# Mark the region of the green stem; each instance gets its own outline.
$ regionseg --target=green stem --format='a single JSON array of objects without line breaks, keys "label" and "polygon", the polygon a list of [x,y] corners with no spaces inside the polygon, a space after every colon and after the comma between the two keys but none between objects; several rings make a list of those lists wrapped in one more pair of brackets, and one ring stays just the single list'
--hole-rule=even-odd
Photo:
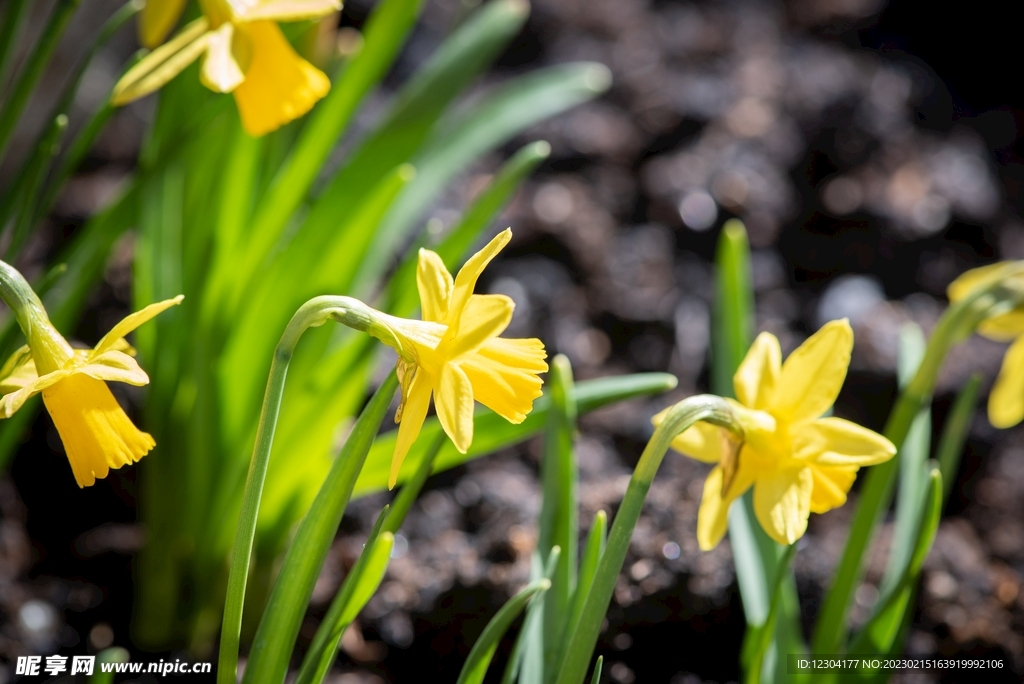
[{"label": "green stem", "polygon": [[0,114],[0,158],[2,158],[16,125],[37,81],[46,67],[72,15],[79,4],[79,0],[59,0],[35,47],[26,62],[26,66],[14,85],[10,97],[4,104]]},{"label": "green stem", "polygon": [[244,598],[254,540],[258,513],[289,364],[299,339],[308,328],[319,326],[332,319],[359,330],[372,332],[373,311],[357,300],[336,296],[323,296],[309,300],[298,309],[288,324],[275,350],[256,434],[254,449],[246,480],[230,564],[221,635],[217,678],[218,684],[235,684]]},{"label": "green stem", "polygon": [[[1002,279],[977,290],[968,297],[950,306],[936,325],[916,374],[898,398],[885,426],[884,435],[900,449],[919,410],[930,401],[937,377],[949,349],[974,331],[979,323],[986,318],[1019,305],[1024,298],[1024,294],[1012,288],[1010,279],[1024,273],[1024,265],[1007,271]],[[839,653],[847,633],[846,616],[853,590],[861,576],[864,555],[880,518],[891,503],[899,459],[895,458],[870,468],[862,486],[847,542],[834,579],[817,620],[813,643],[813,653],[822,655]]]},{"label": "green stem", "polygon": [[[746,684],[760,684],[764,657],[772,641],[775,630],[775,625],[782,598],[782,588],[784,579],[788,576],[790,566],[796,550],[796,543],[787,546],[777,565],[771,596],[770,606],[767,618],[764,624],[758,632],[754,653],[746,673]],[[780,653],[778,657],[784,657],[785,654]]]},{"label": "green stem", "polygon": [[3,98],[4,86],[6,85],[17,43],[28,15],[26,11],[29,6],[27,0],[11,0],[7,4],[2,22],[2,28],[0,28],[0,102]]},{"label": "green stem", "polygon": [[614,520],[605,552],[602,556],[578,624],[563,653],[557,679],[557,684],[583,684],[604,616],[609,606],[616,582],[628,550],[630,540],[648,491],[673,438],[700,420],[718,425],[742,436],[742,431],[728,402],[720,397],[709,395],[698,395],[684,400],[672,407],[647,444],[634,471],[625,495]]}]

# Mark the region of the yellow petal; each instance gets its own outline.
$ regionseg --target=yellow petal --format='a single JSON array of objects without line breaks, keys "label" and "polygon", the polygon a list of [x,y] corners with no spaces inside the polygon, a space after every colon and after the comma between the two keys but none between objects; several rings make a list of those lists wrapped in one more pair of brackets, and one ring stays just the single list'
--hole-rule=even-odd
[{"label": "yellow petal", "polygon": [[99,478],[107,477],[108,471],[137,461],[155,446],[155,440],[148,434],[137,429],[121,408],[104,382],[76,372],[43,391],[43,399],[64,444],[76,481],[80,487],[90,486]]},{"label": "yellow petal", "polygon": [[9,418],[22,407],[25,402],[32,396],[59,382],[69,376],[73,372],[69,370],[58,370],[34,379],[15,391],[7,394],[0,398],[0,418]]},{"label": "yellow petal", "polygon": [[[689,457],[705,463],[719,463],[732,447],[726,431],[718,426],[703,422],[698,422],[677,436],[671,443],[672,448]],[[660,414],[658,415],[656,425],[661,423]]]},{"label": "yellow petal", "polygon": [[734,387],[737,398],[741,404],[754,409],[765,409],[770,405],[781,371],[781,350],[778,339],[772,333],[762,332],[754,341],[734,376]]},{"label": "yellow petal", "polygon": [[91,358],[87,365],[77,368],[76,372],[83,373],[98,380],[122,382],[137,386],[147,385],[150,377],[143,371],[134,358],[122,352],[116,351],[109,351]]},{"label": "yellow petal", "polygon": [[506,295],[472,295],[463,311],[458,337],[453,340],[447,351],[449,358],[456,358],[477,348],[490,339],[495,338],[509,326],[514,310],[514,302]]},{"label": "yellow petal", "polygon": [[252,59],[243,82],[233,92],[245,130],[252,136],[261,136],[307,113],[318,100],[325,96],[331,87],[328,77],[297,54],[276,24],[268,21],[257,21],[236,26],[237,31],[246,33],[252,44]]},{"label": "yellow petal", "polygon": [[271,20],[279,22],[292,22],[318,18],[340,10],[342,5],[341,0],[226,0],[236,20],[241,21]]},{"label": "yellow petal", "polygon": [[23,345],[12,353],[0,370],[0,395],[19,389],[34,380],[38,376],[29,346]]},{"label": "yellow petal", "polygon": [[421,368],[415,373],[403,401],[403,409],[394,451],[389,479],[389,489],[393,489],[396,483],[401,466],[409,450],[420,433],[429,405],[431,394],[430,378]]},{"label": "yellow petal", "polygon": [[455,278],[453,294],[448,313],[448,323],[449,327],[448,338],[455,338],[458,334],[462,312],[474,291],[478,278],[488,264],[511,239],[511,231],[506,229],[493,238],[485,247],[468,259]]},{"label": "yellow petal", "polygon": [[244,81],[245,76],[241,67],[236,60],[232,50],[234,31],[234,26],[229,22],[223,24],[209,34],[205,56],[203,60],[200,75],[202,83],[208,88],[216,92],[226,93],[231,92]]},{"label": "yellow petal", "polygon": [[547,372],[546,353],[543,343],[538,338],[491,338],[477,350],[478,354],[505,366],[534,374]]},{"label": "yellow petal", "polygon": [[951,302],[956,302],[965,298],[976,290],[985,286],[1002,277],[1004,271],[1012,266],[1012,262],[1005,261],[969,270],[957,277],[947,288],[947,296]]},{"label": "yellow petal", "polygon": [[1008,428],[1020,423],[1024,416],[1024,336],[1020,336],[1008,349],[995,384],[989,396],[988,407],[989,420],[995,428]]},{"label": "yellow petal", "polygon": [[848,492],[856,478],[859,468],[855,466],[839,466],[825,467],[814,465],[812,469],[813,479],[813,488],[810,505],[811,512],[820,514],[841,506],[846,502]]},{"label": "yellow petal", "polygon": [[[461,357],[458,363],[470,382],[474,399],[512,423],[521,423],[532,409],[534,400],[542,395],[542,382],[538,376],[538,365],[546,370],[547,364],[543,362],[546,354],[540,341],[535,339],[522,340],[494,338],[487,343],[498,342],[500,348],[517,347],[520,355],[527,358],[523,361],[514,361],[512,365],[506,361],[500,361],[488,356],[486,347]],[[499,355],[508,360],[509,355],[499,350]]]},{"label": "yellow petal", "polygon": [[431,250],[420,249],[417,270],[417,285],[420,297],[423,321],[444,322],[451,298],[454,285],[454,281],[439,255]]},{"label": "yellow petal", "polygon": [[186,5],[186,0],[147,0],[140,13],[138,24],[139,41],[145,47],[152,50],[161,44],[177,23]]},{"label": "yellow petal", "polygon": [[90,360],[108,351],[117,349],[123,342],[125,336],[160,313],[178,304],[184,299],[184,295],[179,295],[174,298],[149,305],[140,310],[129,315],[114,326],[97,344],[90,355]]},{"label": "yellow petal", "polygon": [[829,322],[807,340],[788,357],[783,365],[770,412],[786,421],[793,422],[818,418],[832,406],[845,380],[853,344],[853,332],[847,320],[843,319]]},{"label": "yellow petal", "polygon": [[731,502],[725,500],[721,497],[723,473],[721,467],[715,467],[710,472],[704,483],[703,493],[698,513],[697,528],[697,538],[701,550],[708,551],[716,547],[724,536],[728,528],[728,510]]},{"label": "yellow petal", "polygon": [[978,333],[990,339],[1003,342],[1007,342],[1015,339],[1024,333],[1024,310],[1018,308],[1007,313],[992,317],[981,322],[977,329]]},{"label": "yellow petal", "polygon": [[794,457],[806,461],[812,461],[825,466],[864,466],[873,465],[887,461],[895,455],[897,449],[886,437],[850,421],[834,417],[826,417],[795,427],[792,434],[793,438]]},{"label": "yellow petal", "polygon": [[771,477],[760,479],[755,483],[753,501],[756,516],[767,534],[779,544],[788,545],[802,537],[806,530],[810,509],[810,503],[814,482],[812,468],[786,468]]},{"label": "yellow petal", "polygon": [[472,385],[463,370],[453,363],[443,365],[435,397],[435,408],[442,427],[460,453],[466,454],[471,445],[473,436],[473,423],[474,401]]},{"label": "yellow petal", "polygon": [[114,106],[121,106],[156,91],[176,76],[198,58],[205,51],[209,35],[208,31],[209,25],[205,18],[199,18],[189,24],[171,40],[153,51],[125,73],[115,86],[110,100]]}]

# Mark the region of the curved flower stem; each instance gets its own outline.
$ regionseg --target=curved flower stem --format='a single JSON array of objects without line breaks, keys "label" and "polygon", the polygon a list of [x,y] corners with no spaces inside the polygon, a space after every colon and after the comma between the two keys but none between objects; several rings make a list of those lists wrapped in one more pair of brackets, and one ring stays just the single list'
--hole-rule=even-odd
[{"label": "curved flower stem", "polygon": [[625,495],[613,522],[605,552],[602,556],[575,632],[571,635],[563,652],[558,670],[557,684],[583,684],[604,616],[610,603],[616,581],[627,553],[631,537],[654,477],[672,440],[679,434],[699,421],[709,422],[730,430],[742,439],[743,433],[728,402],[720,397],[711,395],[698,395],[683,400],[671,408],[648,442],[633,473]]},{"label": "curved flower stem", "polygon": [[380,337],[376,324],[378,318],[375,311],[356,299],[338,296],[321,296],[310,300],[301,306],[292,317],[275,349],[256,435],[254,449],[245,484],[235,541],[231,555],[220,642],[217,679],[218,684],[235,684],[243,607],[259,509],[288,369],[296,346],[303,333],[310,327],[317,327],[332,319],[353,328]]},{"label": "curved flower stem", "polygon": [[[883,434],[900,450],[918,411],[930,401],[940,369],[950,348],[970,335],[984,319],[1018,306],[1024,299],[1024,293],[1012,286],[1011,277],[1019,277],[1024,271],[1024,266],[1007,271],[1003,279],[978,290],[968,297],[950,306],[936,325],[915,376],[900,395],[889,416]],[[878,521],[891,502],[899,458],[894,458],[869,469],[861,489],[846,545],[835,576],[817,619],[812,647],[814,654],[841,654],[847,632],[846,617],[852,593],[861,576],[863,558]]]}]

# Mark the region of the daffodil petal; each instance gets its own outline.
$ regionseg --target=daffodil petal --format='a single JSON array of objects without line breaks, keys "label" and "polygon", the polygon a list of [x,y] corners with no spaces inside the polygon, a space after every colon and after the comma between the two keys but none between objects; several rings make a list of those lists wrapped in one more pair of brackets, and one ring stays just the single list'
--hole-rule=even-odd
[{"label": "daffodil petal", "polygon": [[474,399],[472,386],[464,371],[456,363],[447,363],[442,367],[438,385],[435,395],[435,408],[442,427],[460,453],[466,454],[471,445],[473,436],[473,427]]},{"label": "daffodil petal", "polygon": [[152,50],[160,45],[178,22],[186,4],[186,0],[147,0],[141,11],[138,22],[138,32],[140,43],[145,47]]},{"label": "daffodil petal", "polygon": [[98,356],[91,358],[88,364],[77,369],[76,372],[82,373],[99,380],[122,382],[140,387],[149,383],[149,377],[138,364],[135,359],[122,352],[114,351],[109,351]]},{"label": "daffodil petal", "polygon": [[770,410],[776,417],[788,422],[795,422],[817,418],[831,407],[839,393],[846,376],[853,345],[853,332],[846,318],[829,322],[809,338],[788,357],[783,365]]},{"label": "daffodil petal", "polygon": [[448,313],[448,321],[449,327],[448,338],[455,338],[458,334],[462,313],[474,291],[478,278],[489,263],[508,243],[511,239],[511,231],[507,229],[500,233],[494,238],[482,249],[469,258],[455,277],[453,294]]},{"label": "daffodil petal", "polygon": [[454,284],[453,278],[445,266],[440,256],[431,250],[420,249],[417,268],[417,285],[421,302],[422,318],[427,321],[444,322],[452,295]]},{"label": "daffodil petal", "polygon": [[[474,399],[512,423],[517,424],[522,422],[532,409],[534,400],[542,396],[542,383],[535,370],[519,368],[493,359],[479,353],[471,353],[460,358],[459,365],[471,383]],[[539,342],[539,340],[502,340],[506,342]],[[545,353],[541,344],[539,352],[540,358],[544,358]]]},{"label": "daffodil petal", "polygon": [[810,509],[810,503],[814,482],[812,469],[808,467],[783,469],[773,476],[758,479],[754,487],[753,503],[756,517],[767,534],[779,544],[788,545],[802,537],[806,530]]},{"label": "daffodil petal", "polygon": [[705,481],[702,498],[698,512],[697,527],[697,539],[701,550],[708,551],[716,547],[724,536],[728,528],[728,511],[731,500],[722,499],[722,490],[723,472],[720,467],[715,467],[709,473]]},{"label": "daffodil petal", "polygon": [[126,415],[104,382],[80,373],[73,373],[43,391],[43,399],[64,444],[76,481],[80,487],[90,486],[99,478],[106,477],[110,470],[138,461],[156,445],[151,435],[139,430]]},{"label": "daffodil petal", "polygon": [[205,50],[209,36],[209,22],[204,18],[199,18],[187,25],[172,39],[143,58],[123,75],[113,89],[111,101],[114,106],[121,106],[156,91],[172,79],[202,55]]},{"label": "daffodil petal", "polygon": [[252,136],[262,136],[307,113],[330,90],[330,82],[326,75],[298,55],[288,42],[278,26],[269,20],[236,25],[237,31],[246,33],[252,44],[252,57],[243,82],[233,92],[245,130]]},{"label": "daffodil petal", "polygon": [[801,460],[812,461],[825,466],[868,466],[884,462],[895,456],[896,448],[886,437],[850,421],[835,417],[826,417],[793,427],[794,457]]},{"label": "daffodil petal", "polygon": [[129,315],[118,323],[100,340],[91,353],[90,358],[95,358],[108,351],[116,349],[126,335],[167,309],[180,303],[184,299],[184,294],[176,297],[149,305],[140,310]]},{"label": "daffodil petal", "polygon": [[987,319],[981,322],[977,329],[978,333],[992,340],[1004,342],[1011,341],[1024,334],[1024,310],[1018,308],[1010,312]]},{"label": "daffodil petal", "polygon": [[20,388],[38,376],[30,349],[27,345],[23,345],[12,353],[0,369],[0,394],[16,390]]},{"label": "daffodil petal", "polygon": [[[671,444],[672,448],[686,456],[705,463],[719,463],[729,447],[727,432],[720,427],[704,422],[698,422],[675,437]],[[653,419],[656,425],[660,424],[663,412]]]},{"label": "daffodil petal", "polygon": [[464,354],[474,350],[490,339],[496,338],[508,327],[513,315],[514,303],[508,296],[496,295],[472,295],[463,311],[459,334],[452,342],[448,352],[452,358],[457,358]]},{"label": "daffodil petal", "polygon": [[244,80],[245,76],[241,67],[236,60],[232,51],[232,46],[234,34],[234,25],[227,21],[209,34],[206,51],[200,72],[200,79],[206,87],[216,92],[227,93],[234,91]]},{"label": "daffodil petal", "polygon": [[243,21],[270,20],[280,22],[292,22],[318,18],[340,10],[342,5],[341,0],[226,0],[236,20]]},{"label": "daffodil petal", "polygon": [[1012,427],[1024,420],[1024,336],[1021,336],[1009,347],[1004,357],[998,377],[989,397],[988,406],[989,420],[994,427],[1002,429]]},{"label": "daffodil petal", "polygon": [[737,398],[741,404],[754,409],[766,409],[771,403],[781,372],[781,350],[778,339],[772,333],[762,332],[754,341],[734,376],[734,387]]},{"label": "daffodil petal", "polygon": [[69,370],[58,370],[38,377],[21,388],[0,398],[0,418],[9,418],[21,408],[30,397],[46,389],[56,383],[64,379],[73,372]]},{"label": "daffodil petal", "polygon": [[844,505],[847,499],[847,494],[856,478],[859,468],[855,466],[822,466],[816,465],[811,468],[813,476],[813,490],[811,495],[810,508],[811,512],[820,514]]},{"label": "daffodil petal", "polygon": [[1002,277],[1002,273],[1010,268],[1012,264],[1008,262],[999,262],[993,264],[969,270],[957,277],[947,288],[947,296],[951,302],[956,302],[966,298],[974,291],[983,287]]},{"label": "daffodil petal", "polygon": [[431,394],[431,388],[429,376],[420,368],[415,374],[404,399],[404,403],[401,422],[399,426],[389,479],[389,489],[394,489],[403,462],[410,449],[420,432],[428,410]]}]

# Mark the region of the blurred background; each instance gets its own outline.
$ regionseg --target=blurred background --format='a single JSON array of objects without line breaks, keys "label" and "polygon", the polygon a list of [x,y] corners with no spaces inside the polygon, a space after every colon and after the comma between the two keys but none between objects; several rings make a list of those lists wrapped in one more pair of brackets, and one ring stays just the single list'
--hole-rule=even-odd
[{"label": "blurred background", "polygon": [[[581,521],[601,509],[614,513],[650,429],[649,416],[672,401],[707,389],[711,258],[722,222],[739,216],[751,233],[758,328],[778,335],[787,354],[826,320],[847,316],[856,330],[853,366],[835,413],[879,430],[894,398],[897,336],[906,320],[930,329],[945,304],[945,287],[960,271],[999,259],[1024,258],[1024,168],[1018,130],[1024,111],[1011,5],[991,0],[943,6],[916,0],[687,1],[683,0],[534,0],[528,25],[488,76],[483,87],[535,66],[585,59],[606,63],[615,77],[609,94],[536,128],[461,178],[451,195],[439,198],[426,229],[441,232],[505,157],[528,140],[547,139],[554,152],[503,215],[516,238],[486,275],[482,287],[517,300],[510,336],[537,336],[571,359],[578,379],[649,370],[671,371],[681,382],[674,395],[627,403],[584,417],[579,438]],[[380,684],[432,677],[454,681],[468,649],[495,609],[526,581],[540,502],[537,444],[529,443],[433,477],[396,541],[394,559],[381,589],[344,640],[332,684]],[[123,469],[83,491],[74,485],[56,429],[43,411],[0,483],[0,684],[14,677],[10,659],[24,653],[82,652],[131,643],[132,558],[146,537],[137,520],[136,468]],[[674,455],[667,458],[649,496],[599,644],[610,681],[689,683],[736,681],[744,621],[728,542],[708,554],[697,550],[694,527],[706,466]],[[1024,666],[1024,428],[996,432],[978,412],[957,481],[923,576],[910,653],[1003,657],[1010,669],[985,681],[1019,681]],[[106,203],[132,168],[153,107],[143,101],[118,111],[17,265],[29,275],[38,273],[88,216]],[[842,546],[851,505],[812,519],[795,564],[806,629],[810,627]],[[386,497],[353,501],[316,589],[303,638],[308,641]],[[77,336],[94,341],[129,309],[131,282],[131,240],[119,243]],[[46,113],[91,36],[120,2],[84,0],[32,107]],[[939,426],[956,389],[977,370],[991,386],[1005,347],[974,337],[951,353],[938,386],[934,423]],[[400,82],[466,14],[470,0],[431,0],[388,85]],[[134,28],[125,27],[89,69],[73,113],[95,109],[136,47]],[[854,607],[863,620],[876,599],[888,539],[884,529]],[[364,105],[355,134],[379,116],[391,93],[386,86]],[[349,0],[340,25],[358,30],[373,3]],[[13,146],[32,140],[43,114],[28,117]],[[28,31],[38,31],[51,2],[37,2]],[[902,676],[906,682],[961,681],[928,673]],[[2,168],[0,183],[10,184],[13,168]]]}]

